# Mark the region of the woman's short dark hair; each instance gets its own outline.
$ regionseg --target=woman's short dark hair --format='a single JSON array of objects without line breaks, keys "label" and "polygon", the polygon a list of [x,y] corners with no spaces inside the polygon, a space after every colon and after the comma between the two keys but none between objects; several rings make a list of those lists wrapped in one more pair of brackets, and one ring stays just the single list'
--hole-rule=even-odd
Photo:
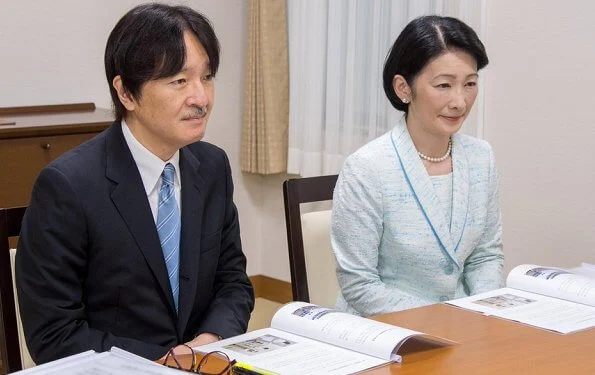
[{"label": "woman's short dark hair", "polygon": [[185,6],[170,6],[163,4],[152,3],[137,6],[125,14],[118,22],[112,31],[108,39],[104,56],[106,75],[115,111],[116,119],[121,120],[126,112],[112,83],[115,76],[121,76],[123,86],[133,98],[139,99],[142,86],[146,81],[172,76],[181,71],[185,63],[186,55],[184,36],[184,31],[190,31],[195,35],[207,53],[209,60],[210,73],[215,76],[219,65],[219,42],[209,21],[205,16]]},{"label": "woman's short dark hair", "polygon": [[396,95],[393,85],[394,75],[402,75],[410,85],[412,85],[417,76],[430,61],[448,50],[459,50],[468,53],[476,59],[478,71],[488,64],[488,58],[483,44],[472,28],[456,18],[432,15],[417,18],[411,21],[398,36],[390,50],[385,62],[383,74],[383,84],[385,93],[390,102],[396,109],[407,113],[409,107]]}]

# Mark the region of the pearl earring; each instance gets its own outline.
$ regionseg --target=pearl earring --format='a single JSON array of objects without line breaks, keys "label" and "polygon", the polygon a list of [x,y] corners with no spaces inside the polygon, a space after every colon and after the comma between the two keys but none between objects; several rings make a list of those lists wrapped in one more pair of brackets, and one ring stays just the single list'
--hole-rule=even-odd
[{"label": "pearl earring", "polygon": [[408,99],[407,98],[403,98],[402,101],[405,105],[406,104],[408,103]]}]

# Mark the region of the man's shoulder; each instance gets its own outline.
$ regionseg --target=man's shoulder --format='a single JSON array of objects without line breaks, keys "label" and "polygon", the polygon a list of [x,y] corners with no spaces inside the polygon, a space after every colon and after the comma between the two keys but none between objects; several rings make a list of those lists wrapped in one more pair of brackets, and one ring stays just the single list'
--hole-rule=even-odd
[{"label": "man's shoulder", "polygon": [[56,168],[65,172],[71,171],[74,172],[80,169],[87,172],[105,159],[104,155],[106,151],[105,144],[106,132],[109,130],[105,130],[97,135],[63,154],[48,164],[47,168]]},{"label": "man's shoulder", "polygon": [[188,149],[192,151],[196,155],[208,154],[217,155],[224,155],[225,151],[221,148],[211,143],[202,140],[193,143],[187,146]]},{"label": "man's shoulder", "polygon": [[184,149],[188,150],[198,161],[202,165],[206,164],[208,165],[219,166],[223,163],[228,163],[227,153],[221,148],[211,143],[204,141],[199,141],[186,146]]}]

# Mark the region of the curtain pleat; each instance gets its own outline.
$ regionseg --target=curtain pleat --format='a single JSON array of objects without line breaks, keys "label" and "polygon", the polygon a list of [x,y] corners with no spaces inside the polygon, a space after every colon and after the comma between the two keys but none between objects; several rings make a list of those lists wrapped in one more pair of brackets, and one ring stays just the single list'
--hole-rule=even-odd
[{"label": "curtain pleat", "polygon": [[248,5],[248,29],[247,55],[245,69],[245,80],[243,122],[241,153],[241,171],[266,175],[285,172],[287,167],[287,140],[289,116],[289,84],[286,0],[249,0]]}]

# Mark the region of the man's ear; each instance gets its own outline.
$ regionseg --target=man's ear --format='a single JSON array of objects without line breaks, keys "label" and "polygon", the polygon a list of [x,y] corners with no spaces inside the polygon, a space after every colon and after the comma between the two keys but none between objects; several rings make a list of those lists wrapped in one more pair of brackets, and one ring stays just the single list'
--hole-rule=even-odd
[{"label": "man's ear", "polygon": [[393,88],[396,94],[404,103],[411,102],[412,98],[412,91],[409,85],[404,77],[400,75],[395,75],[393,79]]},{"label": "man's ear", "polygon": [[138,103],[136,101],[124,86],[120,74],[113,78],[112,85],[116,91],[120,101],[127,111],[133,111]]}]

